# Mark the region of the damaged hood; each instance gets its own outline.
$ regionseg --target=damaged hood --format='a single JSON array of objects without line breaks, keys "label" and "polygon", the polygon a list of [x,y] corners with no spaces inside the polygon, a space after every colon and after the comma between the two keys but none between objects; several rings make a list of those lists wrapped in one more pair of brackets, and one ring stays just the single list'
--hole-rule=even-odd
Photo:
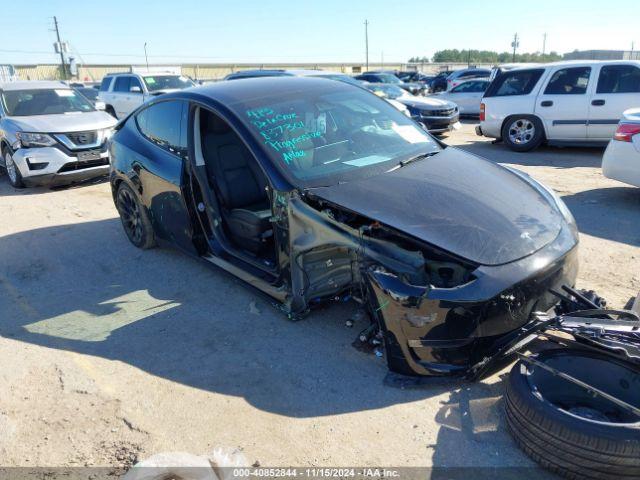
[{"label": "damaged hood", "polygon": [[557,206],[549,197],[519,176],[501,166],[454,148],[450,147],[435,155],[382,174],[347,183],[313,189],[313,194],[325,200],[387,225],[472,262],[487,265],[505,264],[530,255],[553,241],[559,233],[565,221]]}]

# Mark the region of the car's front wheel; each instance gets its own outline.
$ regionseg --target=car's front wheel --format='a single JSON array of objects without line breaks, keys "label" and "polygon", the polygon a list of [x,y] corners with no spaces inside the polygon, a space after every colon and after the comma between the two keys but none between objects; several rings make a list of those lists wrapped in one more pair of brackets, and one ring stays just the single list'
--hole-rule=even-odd
[{"label": "car's front wheel", "polygon": [[23,178],[18,168],[13,159],[12,152],[6,147],[4,154],[5,167],[9,180],[11,184],[14,188],[24,188]]},{"label": "car's front wheel", "polygon": [[511,149],[518,152],[524,152],[532,150],[538,147],[544,141],[544,130],[541,122],[537,117],[529,115],[520,115],[508,118],[503,125],[502,134],[502,138],[505,144]]},{"label": "car's front wheel", "polygon": [[125,232],[132,244],[141,249],[149,249],[156,245],[154,232],[147,212],[135,193],[127,184],[121,183],[118,188],[116,196],[116,205]]}]

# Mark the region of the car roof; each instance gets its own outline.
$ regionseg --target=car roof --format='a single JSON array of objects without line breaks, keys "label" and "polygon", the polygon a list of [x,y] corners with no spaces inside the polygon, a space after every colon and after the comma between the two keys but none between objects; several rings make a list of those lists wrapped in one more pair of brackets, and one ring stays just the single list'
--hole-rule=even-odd
[{"label": "car roof", "polygon": [[111,73],[106,73],[105,77],[123,76],[127,75],[132,76],[157,76],[155,77],[162,76],[181,76],[180,74],[171,72],[115,72]]},{"label": "car roof", "polygon": [[509,70],[510,73],[519,70],[526,70],[534,68],[546,68],[560,66],[586,66],[609,65],[632,64],[640,67],[640,60],[566,60],[562,61],[552,62],[546,63],[530,64]]},{"label": "car roof", "polygon": [[471,77],[461,81],[458,85],[458,86],[466,83],[473,82],[490,82],[491,80],[487,77]]},{"label": "car roof", "polygon": [[286,75],[287,71],[283,69],[250,69],[246,70],[240,70],[232,73],[227,76],[243,76],[245,75],[250,77],[253,76],[267,76]]},{"label": "car roof", "polygon": [[302,93],[314,88],[330,88],[334,89],[355,88],[361,88],[350,84],[318,76],[268,76],[245,79],[241,82],[223,81],[190,88],[178,92],[167,94],[166,97],[180,97],[184,95],[195,94],[206,97],[223,104],[229,104],[249,100],[276,93],[286,94],[298,91]]},{"label": "car roof", "polygon": [[52,89],[71,89],[71,87],[65,83],[61,81],[16,81],[14,82],[8,82],[0,84],[0,89],[7,91],[23,90]]},{"label": "car roof", "polygon": [[342,72],[338,72],[327,70],[300,69],[291,69],[289,70],[283,70],[283,72],[289,73],[293,75],[302,76],[321,76],[336,75],[340,75],[349,76]]}]

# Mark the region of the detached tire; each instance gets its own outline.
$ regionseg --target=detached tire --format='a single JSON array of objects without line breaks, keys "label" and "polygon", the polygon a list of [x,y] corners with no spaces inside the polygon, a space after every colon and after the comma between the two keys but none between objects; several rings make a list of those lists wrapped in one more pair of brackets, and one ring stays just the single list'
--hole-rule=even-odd
[{"label": "detached tire", "polygon": [[118,188],[116,196],[116,206],[125,232],[132,244],[141,249],[148,249],[156,246],[154,231],[146,209],[141,203],[136,193],[125,183],[121,183]]},{"label": "detached tire", "polygon": [[[603,398],[591,396],[581,387],[539,368],[520,361],[511,370],[507,384],[505,402],[507,425],[517,444],[534,460],[545,468],[571,479],[631,480],[640,478],[640,416],[622,408]],[[581,380],[636,407],[640,407],[640,372],[638,368],[596,352],[573,349],[558,349],[541,352],[535,359]]]},{"label": "detached tire", "polygon": [[502,140],[512,150],[518,152],[526,152],[534,149],[541,145],[544,140],[544,129],[542,123],[538,117],[530,115],[514,115],[506,119],[502,128]]}]

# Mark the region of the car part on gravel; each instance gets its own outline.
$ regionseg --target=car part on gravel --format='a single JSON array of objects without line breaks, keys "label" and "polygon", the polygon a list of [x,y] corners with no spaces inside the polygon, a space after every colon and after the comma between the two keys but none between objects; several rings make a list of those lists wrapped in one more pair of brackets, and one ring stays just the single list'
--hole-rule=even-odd
[{"label": "car part on gravel", "polygon": [[[598,479],[640,478],[640,316],[632,310],[613,310],[590,308],[551,318],[544,315],[538,315],[538,338],[544,338],[558,347],[529,355],[518,352],[519,360],[512,369],[508,379],[505,400],[507,424],[518,445],[538,463],[556,473],[575,479],[591,478]],[[581,304],[588,306],[594,302],[577,292],[564,288]]]}]

